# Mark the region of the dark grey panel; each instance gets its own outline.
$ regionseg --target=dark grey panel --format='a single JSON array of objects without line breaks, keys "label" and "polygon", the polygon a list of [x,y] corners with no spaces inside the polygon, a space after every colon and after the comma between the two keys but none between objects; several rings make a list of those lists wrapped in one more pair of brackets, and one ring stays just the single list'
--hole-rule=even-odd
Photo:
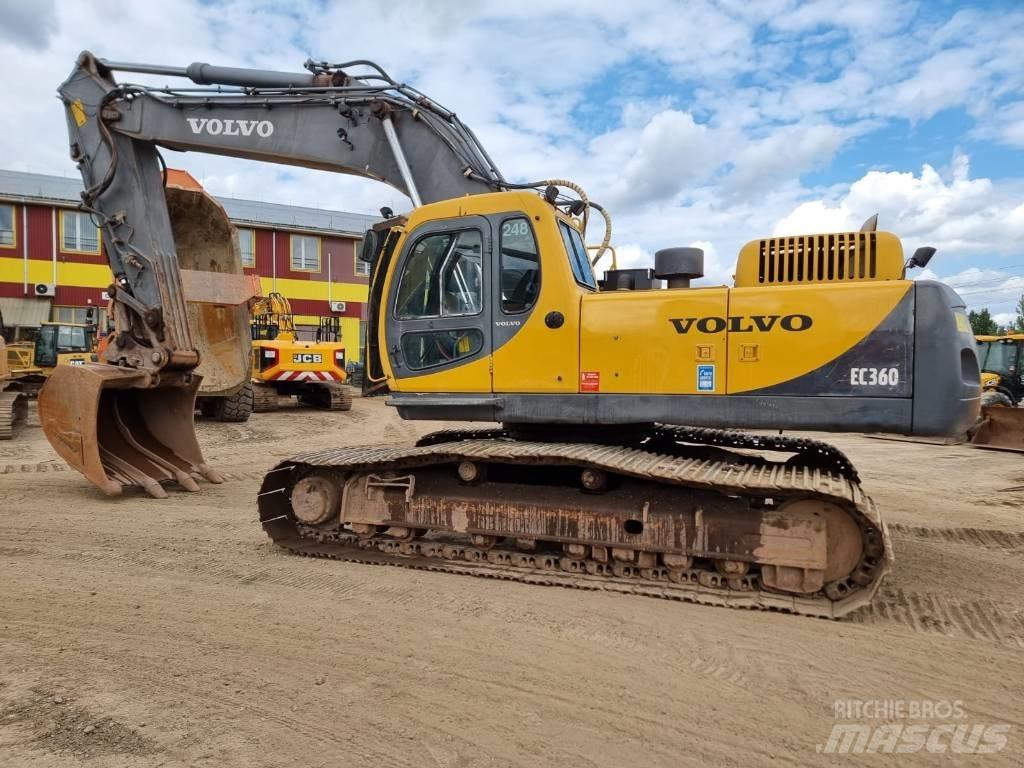
[{"label": "dark grey panel", "polygon": [[950,288],[940,282],[920,280],[915,282],[916,303],[915,352],[915,380],[913,416],[914,435],[947,435],[962,434],[977,421],[980,408],[980,373],[975,340],[965,315],[958,328],[956,312],[965,313],[964,301]]},{"label": "dark grey panel", "polygon": [[497,421],[513,423],[580,424],[623,424],[653,422],[718,428],[810,430],[862,432],[867,431],[911,433],[912,402],[906,398],[808,397],[725,395],[680,395],[542,394],[490,396],[394,393],[386,402],[397,407],[403,419]]}]

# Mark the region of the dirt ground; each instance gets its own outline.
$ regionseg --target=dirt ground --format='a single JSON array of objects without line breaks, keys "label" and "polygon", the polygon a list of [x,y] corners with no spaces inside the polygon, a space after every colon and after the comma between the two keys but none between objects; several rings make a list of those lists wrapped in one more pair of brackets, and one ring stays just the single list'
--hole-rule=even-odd
[{"label": "dirt ground", "polygon": [[[357,400],[350,414],[292,410],[256,415],[245,425],[199,424],[207,459],[228,475],[229,483],[159,501],[135,495],[108,501],[55,458],[34,419],[13,442],[0,444],[0,764],[7,766],[441,766],[627,766],[861,764],[1021,764],[1024,760],[1024,556],[1024,463],[1020,455],[847,436],[832,439],[852,456],[891,529],[898,564],[871,608],[840,622],[302,558],[274,549],[256,523],[255,496],[263,471],[290,454],[332,445],[407,442],[439,425],[403,422],[379,400]],[[821,754],[836,721],[835,701],[962,702],[962,719],[924,721],[1009,726],[1006,747],[997,754],[973,757],[917,753],[885,756]],[[855,722],[904,724],[912,721],[892,717]]]}]

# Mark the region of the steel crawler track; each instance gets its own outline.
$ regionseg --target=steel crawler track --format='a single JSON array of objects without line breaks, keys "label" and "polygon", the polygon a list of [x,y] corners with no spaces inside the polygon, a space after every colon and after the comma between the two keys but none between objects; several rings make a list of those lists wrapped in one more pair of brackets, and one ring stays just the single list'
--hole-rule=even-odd
[{"label": "steel crawler track", "polygon": [[27,397],[20,391],[13,390],[11,391],[0,391],[0,440],[12,439],[15,431],[26,420],[28,405]]},{"label": "steel crawler track", "polygon": [[[416,447],[368,447],[335,449],[301,455],[280,464],[265,477],[259,497],[260,518],[267,535],[280,546],[296,554],[370,564],[380,564],[538,584],[618,592],[732,607],[783,611],[818,617],[838,618],[869,603],[892,563],[887,531],[870,499],[863,493],[850,462],[837,449],[815,441],[753,435],[729,431],[658,426],[640,444],[628,446],[516,441],[506,437],[502,430],[450,430],[425,436]],[[838,506],[855,521],[863,539],[863,556],[851,575],[811,595],[800,595],[765,589],[755,570],[739,578],[728,578],[705,566],[674,571],[660,566],[644,568],[562,556],[559,552],[525,551],[510,547],[511,540],[490,549],[476,548],[450,531],[416,531],[415,537],[394,538],[385,534],[358,535],[338,524],[313,526],[300,523],[291,512],[291,489],[307,474],[328,471],[344,478],[359,472],[406,472],[462,462],[590,468],[638,479],[657,487],[676,486],[684,496],[687,489],[747,499],[818,499]],[[791,452],[795,456],[784,463],[735,452],[730,448],[752,448]]]}]

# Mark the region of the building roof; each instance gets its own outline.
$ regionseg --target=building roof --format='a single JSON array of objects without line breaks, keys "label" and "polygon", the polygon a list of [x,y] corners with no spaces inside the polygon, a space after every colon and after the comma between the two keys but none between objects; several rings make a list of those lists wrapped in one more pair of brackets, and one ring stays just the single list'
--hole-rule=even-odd
[{"label": "building roof", "polygon": [[[235,224],[262,226],[356,235],[360,236],[381,218],[376,216],[340,211],[270,203],[227,197],[215,197]],[[82,184],[80,179],[0,169],[0,199],[70,206],[79,204]],[[178,174],[179,183],[186,182],[185,177],[194,181],[187,172],[168,169],[171,174]]]}]

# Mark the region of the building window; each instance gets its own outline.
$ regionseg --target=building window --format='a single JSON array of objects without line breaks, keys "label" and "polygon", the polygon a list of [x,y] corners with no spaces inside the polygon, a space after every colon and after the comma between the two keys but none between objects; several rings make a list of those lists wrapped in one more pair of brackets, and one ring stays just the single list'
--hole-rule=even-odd
[{"label": "building window", "polygon": [[51,315],[52,321],[67,324],[90,324],[90,319],[89,312],[92,311],[91,323],[96,324],[104,314],[98,307],[82,307],[60,306],[53,306],[51,309]]},{"label": "building window", "polygon": [[0,205],[0,247],[16,247],[15,210],[14,206],[8,205]]},{"label": "building window", "polygon": [[255,267],[255,244],[254,231],[250,229],[239,228],[238,233],[241,261],[243,267]]},{"label": "building window", "polygon": [[88,214],[75,211],[62,211],[61,220],[62,250],[74,252],[99,253],[100,235],[99,230],[93,222]]},{"label": "building window", "polygon": [[354,274],[357,276],[370,276],[370,263],[364,261],[359,258],[361,251],[362,241],[353,241],[354,251]]},{"label": "building window", "polygon": [[290,235],[291,259],[291,270],[316,272],[320,272],[320,238],[315,236],[296,235]]}]

